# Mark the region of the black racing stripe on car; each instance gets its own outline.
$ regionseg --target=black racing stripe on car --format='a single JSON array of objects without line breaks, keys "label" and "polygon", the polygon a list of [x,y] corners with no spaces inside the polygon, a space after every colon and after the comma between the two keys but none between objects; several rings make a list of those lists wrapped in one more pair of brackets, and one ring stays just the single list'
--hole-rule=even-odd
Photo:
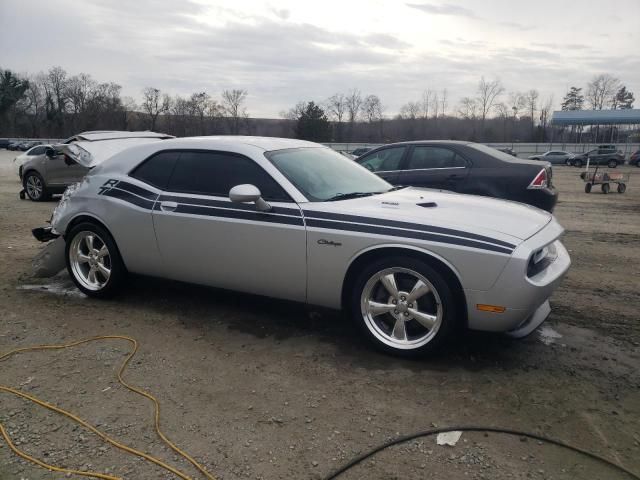
[{"label": "black racing stripe on car", "polygon": [[[233,210],[222,208],[215,208],[202,206],[180,204],[172,213],[178,213],[191,214],[205,216],[237,219],[293,225],[304,226],[304,221],[300,216],[298,218],[280,215],[274,215],[270,212],[244,211]],[[159,211],[159,204],[157,203],[155,209]]]},{"label": "black racing stripe on car", "polygon": [[158,195],[158,194],[135,185],[124,181],[120,181],[114,186],[120,189],[125,190],[142,197],[155,201]]},{"label": "black racing stripe on car", "polygon": [[306,218],[306,226],[313,227],[335,230],[341,230],[382,235],[405,238],[410,238],[448,244],[464,246],[507,254],[511,254],[514,250],[498,246],[461,238],[453,237],[431,233],[405,230],[399,230],[394,228],[370,226],[351,223],[329,221],[312,219]]},{"label": "black racing stripe on car", "polygon": [[145,199],[124,190],[120,190],[119,188],[112,188],[105,191],[102,195],[120,199],[138,206],[143,208],[151,210],[154,204],[154,200]]},{"label": "black racing stripe on car", "polygon": [[304,210],[305,218],[312,218],[344,221],[345,222],[350,222],[365,223],[378,226],[394,228],[412,229],[432,233],[436,233],[456,236],[469,239],[492,243],[507,248],[513,249],[516,245],[489,237],[462,231],[441,227],[390,220],[352,215],[338,214],[327,212]]},{"label": "black racing stripe on car", "polygon": [[[255,211],[255,206],[247,204],[233,203],[229,201],[208,199],[168,195],[161,195],[158,201],[169,201],[181,204],[201,205],[206,206],[233,209],[238,210]],[[294,216],[301,217],[300,209],[294,208],[290,208],[277,206],[272,208],[271,213],[275,213]]]}]

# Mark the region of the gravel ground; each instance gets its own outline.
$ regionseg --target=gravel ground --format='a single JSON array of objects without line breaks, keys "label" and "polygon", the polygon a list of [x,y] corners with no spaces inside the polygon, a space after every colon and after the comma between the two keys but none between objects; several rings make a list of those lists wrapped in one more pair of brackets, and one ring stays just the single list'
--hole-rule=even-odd
[{"label": "gravel ground", "polygon": [[[142,345],[126,374],[127,380],[157,395],[162,405],[162,423],[165,433],[222,479],[265,479],[320,478],[356,454],[392,437],[435,426],[478,424],[528,430],[558,438],[603,455],[640,473],[640,297],[640,170],[626,167],[635,174],[625,195],[584,194],[577,168],[554,167],[554,180],[561,193],[556,215],[567,230],[565,241],[574,261],[570,274],[552,298],[553,311],[547,323],[530,337],[516,342],[498,335],[468,334],[457,339],[437,358],[411,362],[378,354],[364,344],[340,314],[262,298],[151,279],[133,278],[124,294],[108,303],[85,298],[73,288],[66,274],[42,281],[31,277],[30,262],[41,246],[29,233],[47,219],[56,202],[34,203],[17,199],[19,184],[9,164],[13,153],[0,150],[0,352],[26,345],[68,342],[93,335],[116,334],[134,336]],[[130,345],[112,339],[63,351],[29,353],[1,362],[0,384],[13,386],[76,413],[124,443],[153,454],[199,479],[198,472],[163,446],[153,430],[151,404],[117,384],[114,376]],[[401,479],[614,479],[626,477],[586,458],[536,441],[496,434],[464,433],[455,447],[438,446],[432,437],[388,449],[350,471],[341,478]],[[156,467],[102,443],[96,436],[58,415],[4,393],[0,395],[0,419],[21,449],[52,464],[101,472],[132,479],[175,478]],[[19,460],[0,439],[0,479],[67,478]]]}]

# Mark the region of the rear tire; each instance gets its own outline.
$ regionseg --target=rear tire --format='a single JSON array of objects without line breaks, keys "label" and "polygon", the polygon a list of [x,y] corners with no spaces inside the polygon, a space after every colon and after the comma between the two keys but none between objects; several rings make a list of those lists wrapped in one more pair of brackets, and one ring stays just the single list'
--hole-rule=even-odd
[{"label": "rear tire", "polygon": [[28,197],[33,201],[39,202],[48,200],[51,196],[41,175],[34,171],[29,171],[24,177],[23,181],[24,189]]},{"label": "rear tire", "polygon": [[626,184],[622,183],[619,183],[617,187],[617,192],[621,194],[626,192]]},{"label": "rear tire", "polygon": [[582,160],[580,159],[575,159],[573,163],[574,166],[579,168],[582,167]]},{"label": "rear tire", "polygon": [[590,193],[592,188],[592,184],[590,183],[586,183],[585,188],[585,193]]},{"label": "rear tire", "polygon": [[618,164],[617,160],[612,159],[608,161],[608,167],[611,168],[616,168]]},{"label": "rear tire", "polygon": [[418,357],[432,353],[442,346],[455,328],[457,311],[452,289],[441,274],[423,261],[412,258],[399,256],[378,260],[366,266],[359,274],[350,293],[349,306],[350,315],[363,335],[378,349],[384,352],[403,357]]},{"label": "rear tire", "polygon": [[610,190],[610,185],[608,183],[604,183],[603,185],[602,183],[601,189],[603,194],[608,194]]},{"label": "rear tire", "polygon": [[83,222],[72,228],[66,236],[65,256],[68,273],[78,288],[86,295],[90,297],[103,299],[112,297],[122,285],[126,277],[126,269],[114,240],[109,232],[103,226],[90,222]]}]

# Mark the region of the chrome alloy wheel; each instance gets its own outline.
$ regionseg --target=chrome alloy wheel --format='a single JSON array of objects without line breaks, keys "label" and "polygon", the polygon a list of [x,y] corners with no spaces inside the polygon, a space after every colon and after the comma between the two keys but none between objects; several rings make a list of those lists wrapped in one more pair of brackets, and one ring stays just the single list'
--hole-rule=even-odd
[{"label": "chrome alloy wheel", "polygon": [[407,268],[395,267],[376,272],[366,283],[361,296],[361,312],[367,327],[376,338],[385,344],[394,348],[407,350],[418,348],[428,343],[434,338],[442,324],[443,310],[440,297],[433,284],[418,272]]},{"label": "chrome alloy wheel", "polygon": [[79,283],[89,290],[98,291],[105,287],[111,275],[111,257],[107,246],[103,239],[95,233],[90,231],[82,231],[75,235],[69,248],[69,257],[70,265],[74,275]]},{"label": "chrome alloy wheel", "polygon": [[26,181],[26,186],[29,197],[33,199],[38,199],[42,196],[43,190],[43,184],[40,178],[36,175],[29,175]]}]

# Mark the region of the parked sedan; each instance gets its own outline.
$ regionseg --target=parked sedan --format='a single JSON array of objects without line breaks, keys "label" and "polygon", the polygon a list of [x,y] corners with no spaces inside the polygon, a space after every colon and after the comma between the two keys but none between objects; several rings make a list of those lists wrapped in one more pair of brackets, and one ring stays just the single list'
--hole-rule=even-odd
[{"label": "parked sedan", "polygon": [[143,132],[98,131],[94,132],[84,132],[67,139],[60,146],[46,148],[46,155],[33,157],[25,162],[22,166],[22,177],[24,188],[21,197],[27,196],[34,201],[46,201],[54,194],[62,193],[67,186],[79,181],[87,174],[89,168],[74,160],[72,155],[63,154],[60,147],[65,144],[70,151],[81,157],[83,149],[77,145],[77,141],[86,144],[93,144],[94,148],[101,149],[105,148],[107,152],[114,153],[108,142],[116,138],[121,140],[121,145],[133,145],[139,142],[155,141],[173,137],[168,135],[151,132]]},{"label": "parked sedan", "polygon": [[[534,330],[550,313],[548,299],[571,264],[570,259],[559,239],[564,230],[549,213],[512,202],[415,188],[397,188],[329,148],[301,140],[237,136],[184,138],[141,144],[111,156],[89,144],[81,145],[86,153],[73,158],[87,167],[95,165],[82,182],[66,191],[51,219],[51,227],[33,230],[37,239],[64,238],[67,269],[78,288],[88,296],[102,298],[113,295],[124,284],[127,273],[155,276],[335,308],[344,308],[369,340],[380,349],[400,355],[420,355],[436,349],[458,326],[522,336]],[[62,147],[71,156],[74,150]]]},{"label": "parked sedan", "polygon": [[521,160],[487,146],[470,142],[442,141],[419,141],[392,144],[380,147],[356,159],[358,163],[395,185],[406,185],[447,190],[463,193],[488,196],[526,203],[551,212],[557,201],[558,194],[551,182],[552,172],[550,164],[531,160]]},{"label": "parked sedan", "polygon": [[552,150],[553,151],[548,151],[542,154],[530,156],[529,159],[534,160],[542,160],[547,161],[552,164],[568,164],[569,159],[570,159],[575,155],[572,153],[564,151]]},{"label": "parked sedan", "polygon": [[635,166],[640,168],[640,149],[632,153],[629,158],[629,165],[635,165]]}]

